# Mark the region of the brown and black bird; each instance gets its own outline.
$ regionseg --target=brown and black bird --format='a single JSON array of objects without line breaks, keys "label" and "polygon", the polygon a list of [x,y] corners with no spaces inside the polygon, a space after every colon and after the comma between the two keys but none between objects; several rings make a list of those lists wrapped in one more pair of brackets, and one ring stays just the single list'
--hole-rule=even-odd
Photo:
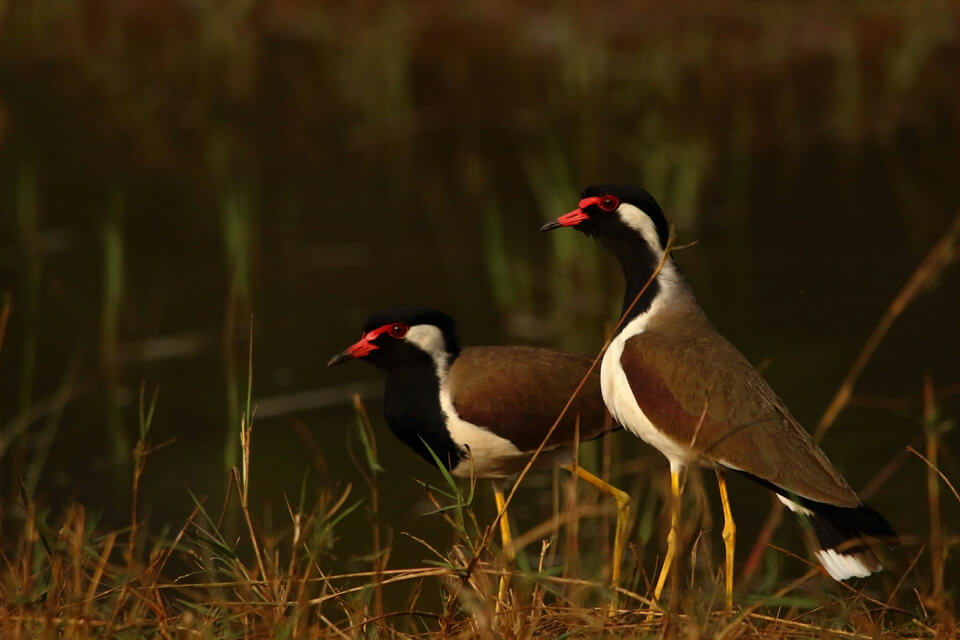
[{"label": "brown and black bird", "polygon": [[884,517],[862,502],[812,438],[745,357],[711,325],[672,258],[668,256],[654,279],[650,281],[665,254],[670,227],[656,201],[643,189],[619,185],[589,186],[583,193],[578,208],[541,227],[543,231],[569,226],[599,239],[616,255],[625,276],[624,319],[602,359],[601,392],[611,414],[622,426],[661,451],[670,463],[673,504],[667,552],[655,588],[655,598],[660,596],[675,553],[681,470],[694,462],[716,469],[725,522],[723,533],[726,552],[726,598],[728,609],[732,602],[735,528],[723,473],[733,471],[771,489],[790,510],[809,517],[820,544],[816,556],[834,580],[865,577],[882,568],[863,537],[878,538],[894,545],[898,539]]},{"label": "brown and black bird", "polygon": [[[432,464],[435,456],[454,476],[499,480],[520,472],[547,435],[591,365],[593,356],[525,346],[460,347],[453,318],[440,311],[414,307],[399,307],[377,313],[366,320],[360,340],[332,358],[328,367],[352,359],[364,360],[385,371],[384,417],[393,434]],[[535,464],[539,466],[561,465],[617,501],[617,524],[611,573],[613,585],[618,584],[628,522],[629,495],[572,463],[575,439],[590,440],[614,428],[608,424],[600,388],[600,371],[596,368],[551,436]],[[501,532],[505,549],[510,547],[510,527],[505,513],[501,519]],[[498,482],[493,483],[498,511],[503,511],[504,497]]]}]

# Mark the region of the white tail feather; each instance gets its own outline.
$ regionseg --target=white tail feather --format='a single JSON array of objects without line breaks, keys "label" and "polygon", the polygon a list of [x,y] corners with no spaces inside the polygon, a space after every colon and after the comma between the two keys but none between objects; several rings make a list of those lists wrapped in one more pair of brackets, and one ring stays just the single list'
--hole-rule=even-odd
[{"label": "white tail feather", "polygon": [[859,553],[846,554],[837,552],[834,548],[818,550],[815,555],[833,579],[840,581],[855,577],[864,578],[881,568],[875,562]]}]

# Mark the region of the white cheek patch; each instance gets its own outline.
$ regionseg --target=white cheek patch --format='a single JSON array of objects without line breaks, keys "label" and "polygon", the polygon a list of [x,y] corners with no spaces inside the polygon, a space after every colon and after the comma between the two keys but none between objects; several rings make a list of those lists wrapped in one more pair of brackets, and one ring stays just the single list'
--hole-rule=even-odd
[{"label": "white cheek patch", "polygon": [[[637,232],[651,249],[658,260],[663,257],[664,251],[655,223],[644,211],[634,205],[627,203],[622,203],[617,210],[617,214],[620,220],[630,228]],[[682,279],[676,269],[672,260],[667,260],[662,267],[659,277],[660,284],[666,289],[670,288],[672,284]]]},{"label": "white cheek patch", "polygon": [[657,249],[658,253],[662,254],[662,250],[660,238],[655,225],[651,218],[644,212],[634,205],[627,203],[622,203],[617,210],[617,214],[626,225],[640,234],[649,246]]},{"label": "white cheek patch", "polygon": [[438,327],[427,324],[421,324],[410,327],[404,339],[409,342],[415,345],[429,355],[434,361],[438,369],[438,375],[445,371],[448,364],[448,355],[446,351],[446,346],[442,332]]}]

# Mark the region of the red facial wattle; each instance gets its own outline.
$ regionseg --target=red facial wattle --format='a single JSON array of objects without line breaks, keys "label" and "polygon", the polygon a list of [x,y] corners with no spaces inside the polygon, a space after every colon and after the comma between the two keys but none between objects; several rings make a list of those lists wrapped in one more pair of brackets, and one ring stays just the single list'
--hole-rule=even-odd
[{"label": "red facial wattle", "polygon": [[380,348],[380,346],[374,343],[380,336],[386,333],[391,337],[397,339],[402,339],[406,334],[410,327],[403,323],[391,323],[365,333],[361,339],[346,349],[342,354],[354,358],[362,358],[367,356],[372,352]]},{"label": "red facial wattle", "polygon": [[608,195],[588,197],[580,200],[578,204],[578,208],[563,215],[548,223],[541,228],[542,231],[550,230],[561,227],[574,227],[591,218],[585,211],[588,207],[595,206],[608,213],[616,210],[620,203],[616,196]]},{"label": "red facial wattle", "polygon": [[594,205],[596,205],[601,201],[600,197],[588,197],[580,200],[578,204],[579,210],[582,210]]}]

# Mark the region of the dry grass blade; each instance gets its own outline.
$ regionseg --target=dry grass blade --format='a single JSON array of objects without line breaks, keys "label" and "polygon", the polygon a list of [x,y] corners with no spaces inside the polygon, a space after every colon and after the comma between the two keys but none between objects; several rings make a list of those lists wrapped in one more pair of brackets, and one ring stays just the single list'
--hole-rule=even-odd
[{"label": "dry grass blade", "polygon": [[952,262],[956,259],[958,238],[960,238],[960,212],[958,212],[951,226],[930,251],[900,290],[881,317],[845,376],[841,384],[821,418],[813,436],[819,441],[835,421],[840,412],[847,406],[852,395],[853,389],[863,370],[895,321],[913,300]]},{"label": "dry grass blade", "polygon": [[741,622],[748,616],[753,613],[764,604],[765,601],[779,598],[792,591],[813,577],[821,572],[819,567],[815,567],[808,571],[801,577],[793,581],[777,591],[771,596],[765,599],[761,599],[749,606],[740,613],[725,627],[715,636],[715,640],[722,640],[737,629]]},{"label": "dry grass blade", "polygon": [[935,472],[936,472],[953,494],[956,500],[960,503],[960,493],[942,471],[923,455],[911,446],[909,446],[905,449],[919,458],[931,468]]},{"label": "dry grass blade", "polygon": [[4,292],[2,296],[2,305],[0,305],[0,354],[2,351],[6,330],[12,306],[10,296],[8,292]]},{"label": "dry grass blade", "polygon": [[[856,383],[864,369],[898,317],[921,292],[932,283],[947,266],[956,259],[958,239],[960,239],[960,212],[958,212],[949,228],[931,249],[914,271],[888,306],[852,364],[827,408],[822,415],[814,432],[814,437],[818,442],[831,427],[842,410],[849,404]],[[759,566],[763,551],[767,546],[782,517],[784,506],[779,500],[773,499],[771,508],[758,536],[753,545],[743,569],[743,581],[745,585]]]},{"label": "dry grass blade", "polygon": [[104,542],[104,547],[93,575],[90,581],[87,591],[83,609],[83,616],[89,617],[92,611],[94,598],[98,587],[102,578],[117,536],[116,532],[111,532],[107,536]]}]

